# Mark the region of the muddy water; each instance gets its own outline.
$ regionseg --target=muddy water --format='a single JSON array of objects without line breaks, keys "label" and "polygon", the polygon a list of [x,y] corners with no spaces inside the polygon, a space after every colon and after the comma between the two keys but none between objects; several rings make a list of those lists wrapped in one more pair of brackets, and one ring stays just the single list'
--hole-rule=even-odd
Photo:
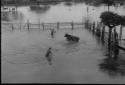
[{"label": "muddy water", "polygon": [[[102,65],[99,64],[101,64],[108,65],[107,61],[111,60],[110,59],[104,60],[108,57],[105,56],[105,52],[104,48],[102,48],[100,44],[98,44],[94,37],[85,29],[78,29],[73,31],[69,30],[60,30],[56,32],[55,36],[56,37],[52,39],[50,35],[50,31],[29,31],[31,32],[24,31],[20,32],[18,31],[8,32],[2,33],[2,63],[2,82],[5,83],[125,83],[124,70],[124,61],[122,60],[123,63],[119,66],[117,67],[123,67],[117,71],[114,69],[108,69]],[[64,36],[65,33],[69,33],[74,35],[80,37],[80,39],[79,43],[75,43],[75,44],[67,42]],[[52,57],[52,63],[51,66],[45,57],[45,54],[47,50],[50,46],[52,49],[53,56]],[[125,57],[121,56],[120,59]],[[113,74],[115,75],[110,75]]]}]

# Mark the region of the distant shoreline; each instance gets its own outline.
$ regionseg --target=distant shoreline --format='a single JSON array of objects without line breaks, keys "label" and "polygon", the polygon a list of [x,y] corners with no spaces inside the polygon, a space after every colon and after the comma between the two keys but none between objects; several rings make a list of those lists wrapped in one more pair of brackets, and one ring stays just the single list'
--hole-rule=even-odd
[{"label": "distant shoreline", "polygon": [[48,1],[50,2],[19,2],[21,3],[17,2],[18,3],[15,2],[11,3],[7,2],[9,3],[4,3],[4,2],[0,5],[3,6],[21,6],[34,5],[39,5],[37,4],[42,5],[53,5],[57,4],[61,2],[64,2],[62,1],[53,1],[55,2],[51,1],[52,2]]},{"label": "distant shoreline", "polygon": [[[88,4],[86,3],[92,4],[96,6],[97,5],[101,5],[102,4],[101,0],[88,0],[90,1],[86,0],[27,0],[23,1],[19,0],[15,0],[11,1],[13,0],[9,1],[3,0],[1,2],[1,6],[21,6],[34,5],[39,5],[37,4],[44,5],[55,5],[63,2],[67,2],[68,4],[68,2],[75,3],[85,3]],[[125,0],[114,0],[114,2],[121,5],[125,5]]]}]

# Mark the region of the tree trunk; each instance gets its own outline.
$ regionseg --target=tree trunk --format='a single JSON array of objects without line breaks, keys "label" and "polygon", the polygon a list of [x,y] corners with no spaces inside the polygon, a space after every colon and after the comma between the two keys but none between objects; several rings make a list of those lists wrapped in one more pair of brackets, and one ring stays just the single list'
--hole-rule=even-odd
[{"label": "tree trunk", "polygon": [[102,41],[104,41],[105,30],[105,26],[103,26],[102,31]]},{"label": "tree trunk", "polygon": [[111,39],[112,27],[109,26],[109,30],[108,43],[108,50],[110,54],[111,48]]},{"label": "tree trunk", "polygon": [[108,3],[108,13],[110,10],[110,5]]},{"label": "tree trunk", "polygon": [[117,59],[118,57],[119,52],[118,45],[119,44],[118,41],[118,33],[116,31],[116,27],[114,30],[114,59]]},{"label": "tree trunk", "polygon": [[120,30],[120,34],[119,38],[121,42],[122,37],[122,34],[123,26],[121,24]]}]

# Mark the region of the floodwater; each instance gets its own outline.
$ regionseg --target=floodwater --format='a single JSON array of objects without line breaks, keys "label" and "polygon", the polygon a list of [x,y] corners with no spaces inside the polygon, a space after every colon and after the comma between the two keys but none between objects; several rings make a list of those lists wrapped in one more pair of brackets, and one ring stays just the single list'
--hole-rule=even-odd
[{"label": "floodwater", "polygon": [[[58,30],[55,35],[53,39],[52,37],[51,39],[50,30],[41,31],[39,30],[30,30],[30,32],[29,32],[25,30],[19,31],[20,30],[8,31],[2,31],[1,48],[2,46],[2,58],[1,56],[2,63],[1,68],[2,73],[1,77],[2,83],[104,83],[117,83],[124,84],[125,82],[125,64],[124,51],[121,55],[118,60],[113,60],[106,56],[106,52],[105,49],[96,39],[88,30],[84,29],[84,25],[81,29],[77,29],[73,30],[67,29]],[[38,13],[30,11],[28,7],[19,7],[18,10],[20,14],[21,12],[21,16],[19,19],[17,15],[17,19],[9,18],[13,21],[10,22],[21,21],[23,22],[28,20],[29,18],[31,22],[37,22],[38,19],[45,22],[70,21],[84,21],[85,16],[87,16],[86,7],[86,5],[84,4],[75,5],[71,6],[65,6],[62,4],[60,4],[56,6],[52,6],[49,10],[44,13]],[[64,38],[65,33],[69,33],[77,36],[80,37],[80,41],[77,43],[70,43],[66,41],[65,36]],[[88,13],[89,16],[93,14],[99,15],[103,8],[107,9],[108,8],[102,6],[96,9],[93,8],[95,7],[90,7],[90,9]],[[52,49],[52,63],[51,66],[45,57],[45,56],[47,49],[51,47]],[[118,9],[122,10],[121,14],[124,14],[125,10],[121,7]],[[98,19],[100,18],[93,17],[91,16],[92,20],[96,20],[94,18]]]}]

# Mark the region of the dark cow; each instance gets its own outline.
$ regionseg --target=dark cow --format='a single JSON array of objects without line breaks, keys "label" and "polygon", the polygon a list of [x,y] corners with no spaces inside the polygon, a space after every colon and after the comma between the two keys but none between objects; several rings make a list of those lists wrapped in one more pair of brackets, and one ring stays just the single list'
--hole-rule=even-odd
[{"label": "dark cow", "polygon": [[64,37],[66,37],[68,41],[78,42],[80,38],[66,33]]}]

